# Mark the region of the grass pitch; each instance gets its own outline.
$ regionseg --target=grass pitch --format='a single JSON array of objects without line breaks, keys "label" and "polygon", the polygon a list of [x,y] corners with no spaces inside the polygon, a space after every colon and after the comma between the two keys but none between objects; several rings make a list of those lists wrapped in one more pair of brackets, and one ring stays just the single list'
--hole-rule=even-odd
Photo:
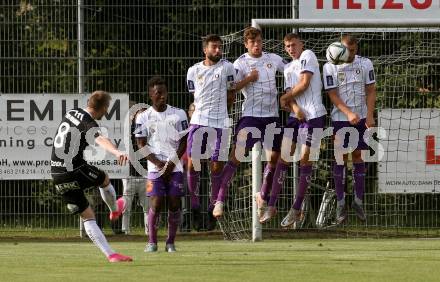
[{"label": "grass pitch", "polygon": [[37,242],[15,241],[0,242],[0,281],[156,281],[266,281],[270,282],[285,281],[439,281],[440,274],[440,240],[432,239],[332,239],[268,240],[256,243],[244,242],[230,242],[218,240],[189,240],[177,241],[177,253],[169,254],[164,252],[164,243],[159,241],[159,253],[143,253],[144,242],[110,242],[117,251],[134,257],[134,263],[109,264],[102,254],[89,241],[73,242]]}]

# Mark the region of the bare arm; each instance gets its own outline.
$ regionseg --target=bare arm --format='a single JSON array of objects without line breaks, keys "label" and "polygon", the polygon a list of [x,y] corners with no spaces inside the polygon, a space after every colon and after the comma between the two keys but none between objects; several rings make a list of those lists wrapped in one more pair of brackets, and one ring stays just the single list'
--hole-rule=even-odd
[{"label": "bare arm", "polygon": [[290,103],[290,112],[291,110],[294,114],[295,113],[297,119],[301,121],[302,119],[303,121],[305,117],[304,114],[301,109],[297,103],[295,99],[293,99]]},{"label": "bare arm", "polygon": [[358,123],[359,121],[359,116],[355,113],[352,112],[348,106],[344,103],[340,97],[339,97],[337,88],[328,91],[328,94],[331,101],[338,109],[346,115],[349,122],[353,125]]},{"label": "bare arm", "polygon": [[374,114],[376,99],[376,88],[375,83],[371,83],[373,84],[366,85],[365,89],[366,91],[366,95],[367,113],[366,124],[367,128],[376,126],[375,125]]},{"label": "bare arm", "polygon": [[227,93],[227,105],[228,109],[231,108],[235,101],[236,95],[235,96],[236,92],[236,88],[234,86],[234,89],[228,90]]},{"label": "bare arm", "polygon": [[256,69],[252,69],[250,73],[242,80],[236,83],[235,86],[235,91],[238,91],[247,86],[249,83],[257,81],[259,76],[258,72]]},{"label": "bare arm", "polygon": [[151,162],[160,170],[164,167],[165,163],[157,158],[156,156],[147,149],[148,150],[144,150],[144,148],[148,148],[146,147],[147,145],[146,138],[140,137],[142,138],[136,138],[136,142],[139,149],[140,148],[142,152],[143,152],[146,159]]},{"label": "bare arm", "polygon": [[95,143],[102,147],[103,148],[107,151],[111,153],[118,158],[118,162],[120,165],[124,165],[128,159],[128,156],[124,153],[118,150],[114,144],[107,138],[101,135],[96,138],[95,139]]},{"label": "bare arm", "polygon": [[281,96],[280,100],[280,104],[281,108],[286,109],[288,109],[288,111],[293,111],[297,116],[299,120],[301,118],[299,117],[304,117],[304,115],[299,108],[296,103],[295,98],[296,97],[300,95],[309,87],[311,79],[313,74],[309,72],[305,72],[301,74],[300,81],[299,83],[295,85],[295,87],[282,96]]},{"label": "bare arm", "polygon": [[300,78],[300,82],[297,84],[295,86],[292,90],[285,94],[287,94],[287,95],[286,99],[290,99],[299,96],[304,93],[309,86],[313,75],[313,73],[309,72],[302,72]]},{"label": "bare arm", "polygon": [[166,166],[166,170],[165,174],[171,174],[177,162],[179,162],[186,150],[187,140],[187,135],[184,136],[184,137],[180,139],[179,147],[178,148],[176,154],[178,159],[170,160],[167,161]]}]

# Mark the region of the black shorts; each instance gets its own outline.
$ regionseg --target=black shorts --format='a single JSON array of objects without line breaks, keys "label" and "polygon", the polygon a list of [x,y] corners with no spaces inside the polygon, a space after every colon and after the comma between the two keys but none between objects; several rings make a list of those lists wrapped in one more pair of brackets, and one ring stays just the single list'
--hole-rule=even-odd
[{"label": "black shorts", "polygon": [[101,185],[104,181],[106,176],[105,172],[91,165],[86,164],[70,172],[62,173],[52,173],[53,182],[56,190],[62,197],[67,204],[69,211],[74,214],[81,213],[90,205],[83,191],[88,188]]}]

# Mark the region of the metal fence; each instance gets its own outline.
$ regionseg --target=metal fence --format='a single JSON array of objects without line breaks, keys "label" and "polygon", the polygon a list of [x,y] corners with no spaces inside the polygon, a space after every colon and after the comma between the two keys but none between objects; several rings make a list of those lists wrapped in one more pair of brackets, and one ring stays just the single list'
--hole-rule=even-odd
[{"label": "metal fence", "polygon": [[[138,102],[146,102],[146,81],[154,75],[160,75],[166,79],[169,85],[169,104],[186,109],[192,101],[185,84],[187,68],[203,58],[201,42],[202,36],[211,33],[226,34],[241,30],[250,25],[250,18],[290,18],[292,12],[291,1],[189,1],[97,0],[7,0],[0,3],[0,93],[25,93],[29,94],[48,93],[86,93],[101,89],[116,93],[129,93],[131,98]],[[78,229],[78,219],[70,215],[59,197],[55,195],[50,181],[16,179],[0,181],[0,231],[46,230],[50,232],[55,229]],[[97,216],[105,227],[109,227],[106,209],[97,196],[90,192],[91,201],[96,203],[98,211]],[[142,219],[141,208],[137,207],[132,223],[142,229]],[[205,172],[202,183],[201,191],[207,194],[207,173]],[[121,196],[122,192],[121,181],[115,181],[114,185]],[[185,223],[182,227],[188,226],[189,214],[184,211]],[[207,207],[207,197],[203,195],[203,206]],[[78,49],[82,43],[83,51]],[[83,32],[79,34],[79,27]]]},{"label": "metal fence", "polygon": [[[184,1],[58,0],[8,1],[0,3],[0,93],[24,93],[28,94],[49,93],[89,93],[100,88],[115,93],[129,93],[131,99],[137,102],[147,102],[146,91],[146,81],[155,74],[165,78],[169,85],[169,104],[186,109],[192,101],[185,84],[187,68],[203,58],[201,37],[209,33],[225,35],[226,58],[233,60],[244,51],[240,36],[243,29],[248,26],[252,18],[293,18],[292,1],[261,1],[253,0],[231,1]],[[0,231],[44,230],[50,232],[57,229],[74,230],[78,228],[78,219],[70,215],[59,197],[55,195],[50,180],[16,180],[0,181]],[[439,206],[437,194],[401,194],[381,195],[377,193],[377,166],[373,163],[369,168],[366,199],[370,225],[351,224],[346,230],[354,228],[356,235],[368,229],[380,236],[385,231],[394,234],[437,235]],[[381,91],[378,107],[438,107],[438,91],[439,61],[435,60],[416,62],[427,67],[416,68],[414,59],[409,52],[399,58],[409,61],[406,76],[402,79],[392,74],[402,69],[384,66],[379,76]],[[234,180],[229,207],[230,216],[225,230],[227,234],[239,234],[236,238],[244,238],[250,230],[250,169],[245,163]],[[380,60],[389,60],[392,66],[392,49],[402,47],[400,37],[385,39],[385,35],[380,32],[372,32],[366,35],[362,51]],[[328,42],[337,38],[338,32],[334,30],[316,37],[316,32],[305,33],[306,47],[314,49],[323,58],[324,47]],[[288,27],[283,29],[264,30],[265,47],[282,55],[282,36],[293,29]],[[332,157],[330,149],[325,152],[314,180],[321,188],[331,179],[329,164]],[[286,212],[293,198],[293,188],[296,181],[295,172],[292,168],[280,201],[280,213]],[[433,41],[432,50],[438,45],[438,29],[424,37],[416,31],[408,34],[405,42]],[[97,194],[90,191],[90,197],[98,211],[97,216],[102,226],[108,228],[106,207],[101,203]],[[209,173],[205,168],[202,179],[202,207],[207,207],[207,198]],[[189,199],[185,197],[183,230],[188,230],[190,225]],[[322,191],[311,189],[311,204],[316,210],[322,196]],[[142,227],[142,210],[138,206],[132,220],[132,225]],[[430,92],[416,99],[420,91],[408,89],[431,88]],[[269,232],[278,229],[279,218],[266,228]],[[121,196],[123,190],[120,181],[115,181],[114,185]],[[239,100],[232,117],[239,117]],[[412,78],[411,73],[423,74]],[[409,93],[400,99],[400,93]],[[385,97],[383,93],[395,93]],[[382,49],[374,48],[378,43]]]}]

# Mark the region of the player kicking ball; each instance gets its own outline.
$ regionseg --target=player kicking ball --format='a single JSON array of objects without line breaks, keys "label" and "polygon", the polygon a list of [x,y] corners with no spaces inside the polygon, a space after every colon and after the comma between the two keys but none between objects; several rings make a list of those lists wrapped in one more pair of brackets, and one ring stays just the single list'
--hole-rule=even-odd
[{"label": "player kicking ball", "polygon": [[[312,163],[310,159],[310,155],[312,144],[318,147],[315,143],[320,136],[318,132],[322,132],[325,125],[325,117],[327,112],[322,102],[322,98],[321,94],[322,86],[319,64],[316,55],[310,50],[304,50],[304,45],[299,35],[291,33],[284,37],[284,42],[285,50],[293,60],[286,66],[284,71],[285,85],[285,93],[280,99],[280,107],[292,112],[284,129],[284,138],[292,138],[292,144],[290,148],[282,148],[282,151],[286,150],[288,158],[295,151],[297,144],[301,146],[300,173],[298,187],[293,205],[285,218],[281,222],[281,227],[287,227],[301,219],[301,206],[306,192],[310,182],[312,171]],[[269,209],[274,209],[276,202],[286,176],[289,163],[282,154],[278,162],[275,170],[273,187],[268,205]],[[271,218],[266,216],[259,221],[264,223]],[[300,110],[294,110],[298,106]],[[286,132],[290,130],[291,134]]]},{"label": "player kicking ball", "polygon": [[[366,217],[362,206],[365,186],[365,165],[361,154],[362,150],[368,150],[368,146],[364,141],[363,137],[366,129],[375,126],[374,112],[376,97],[375,76],[372,62],[367,58],[356,55],[358,50],[358,42],[356,38],[350,35],[343,35],[341,41],[350,53],[347,62],[339,65],[330,63],[326,63],[323,68],[323,73],[324,87],[328,94],[330,99],[334,106],[331,115],[334,135],[335,161],[333,168],[333,172],[337,201],[337,211],[336,220],[339,225],[347,220],[348,216],[345,200],[345,164],[347,163],[348,151],[351,151],[353,165],[354,199],[351,205],[357,216],[361,221],[365,221]],[[350,144],[350,139],[346,135],[356,134],[359,138],[355,144]]]},{"label": "player kicking ball", "polygon": [[188,126],[187,116],[184,110],[167,105],[167,86],[165,81],[159,77],[154,77],[148,81],[148,91],[152,106],[137,116],[135,134],[138,146],[142,151],[148,161],[147,164],[148,168],[147,195],[150,199],[148,218],[148,242],[144,252],[155,252],[158,250],[157,241],[157,235],[160,212],[162,206],[167,199],[168,204],[168,235],[165,248],[165,252],[176,252],[175,239],[178,228],[180,224],[181,214],[181,207],[180,209],[181,198],[184,194],[183,186],[183,166],[180,160],[184,153],[186,148],[186,134]]},{"label": "player kicking ball", "polygon": [[93,242],[105,255],[109,262],[121,262],[132,261],[131,257],[117,253],[111,248],[102,232],[96,223],[95,215],[84,193],[84,189],[95,186],[99,188],[102,198],[111,211],[110,220],[118,220],[124,209],[125,203],[122,198],[116,201],[116,194],[107,174],[103,171],[87,163],[83,155],[85,148],[90,144],[95,143],[116,156],[120,165],[126,165],[127,155],[118,150],[109,139],[101,135],[98,125],[95,120],[99,120],[106,114],[110,104],[111,96],[105,91],[96,91],[90,96],[86,109],[73,109],[67,112],[58,128],[53,144],[51,162],[51,173],[56,190],[67,204],[67,207],[72,214],[79,214],[83,221],[85,230],[88,236]]}]

